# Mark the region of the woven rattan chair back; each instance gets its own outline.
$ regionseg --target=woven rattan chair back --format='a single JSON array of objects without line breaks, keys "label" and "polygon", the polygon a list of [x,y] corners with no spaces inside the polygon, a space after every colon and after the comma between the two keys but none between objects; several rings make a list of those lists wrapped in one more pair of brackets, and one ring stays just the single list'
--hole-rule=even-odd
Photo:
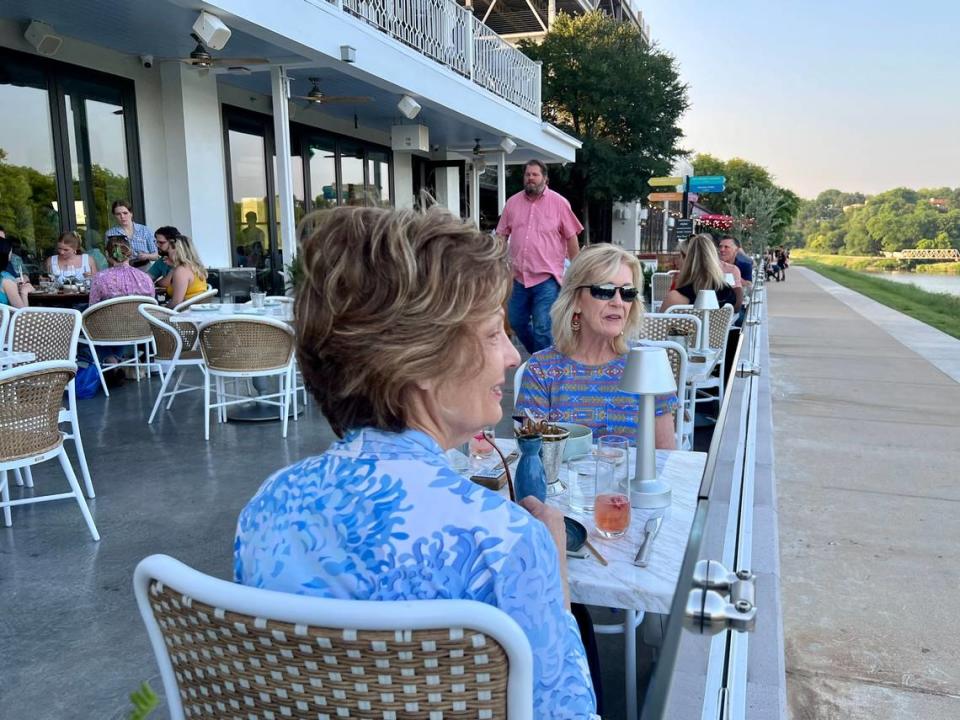
[{"label": "woven rattan chair back", "polygon": [[687,314],[681,315],[662,313],[649,313],[644,316],[641,332],[641,339],[660,341],[666,341],[669,336],[686,335],[691,337],[691,346],[696,343],[700,329],[700,324],[697,318]]},{"label": "woven rattan chair back", "polygon": [[34,354],[36,362],[59,360],[75,360],[81,320],[81,315],[77,310],[59,309],[23,308],[14,315],[10,329],[10,348],[17,352],[30,352]]},{"label": "woven rattan chair back", "polygon": [[[286,596],[274,592],[241,587],[201,575],[203,582],[180,581],[161,569],[165,566],[179,566],[187,577],[200,574],[168,557],[153,556],[141,562],[134,576],[137,598],[160,663],[168,698],[177,691],[185,717],[368,718],[508,718],[507,706],[517,707],[517,691],[525,692],[528,706],[532,695],[522,668],[530,662],[529,647],[519,628],[508,617],[490,607],[462,601],[431,601],[415,609],[391,608],[391,603],[356,602]],[[445,606],[458,608],[460,624],[447,626],[444,619],[421,622],[426,612],[439,616]],[[266,616],[236,610],[238,604],[264,611],[269,603],[276,603],[276,612]],[[283,614],[314,618],[307,622],[282,621],[274,618]],[[358,619],[359,630],[344,626],[346,613]],[[225,606],[206,601],[215,596],[227,601]],[[517,712],[509,717],[530,718],[529,712]],[[412,622],[403,613],[417,613],[419,618]],[[176,690],[165,683],[173,675]],[[166,574],[166,582],[155,577]]]},{"label": "woven rattan chair back", "polygon": [[173,359],[177,351],[180,334],[175,326],[168,321],[169,317],[174,314],[173,310],[158,306],[142,305],[137,309],[141,315],[148,316],[148,323],[154,339],[156,348],[156,359],[162,361],[169,361]]},{"label": "woven rattan chair back", "polygon": [[669,291],[673,281],[673,275],[665,272],[657,272],[652,275],[651,286],[651,300],[654,305],[659,302],[662,302],[664,298]]},{"label": "woven rattan chair back", "polygon": [[[733,317],[734,310],[732,305],[726,304],[718,310],[710,311],[710,320],[708,344],[710,349],[715,350],[722,350],[726,344],[729,330]],[[704,311],[692,309],[685,313],[698,317],[703,322]]]},{"label": "woven rattan chair back", "polygon": [[229,318],[208,323],[200,327],[199,342],[205,363],[210,370],[225,372],[253,372],[279,369],[290,363],[294,348],[294,334],[290,327],[282,323],[252,318]]},{"label": "woven rattan chair back", "polygon": [[151,337],[151,330],[147,321],[138,311],[139,306],[145,303],[156,306],[156,299],[144,296],[124,296],[103,301],[92,306],[83,312],[83,327],[89,339],[95,342],[135,342]]},{"label": "woven rattan chair back", "polygon": [[0,350],[6,349],[7,335],[8,324],[9,324],[11,314],[10,307],[4,304],[0,304]]},{"label": "woven rattan chair back", "polygon": [[0,463],[38,455],[56,448],[62,443],[62,435],[59,429],[59,418],[62,399],[67,385],[74,378],[75,370],[62,367],[48,369],[40,369],[0,380]]}]

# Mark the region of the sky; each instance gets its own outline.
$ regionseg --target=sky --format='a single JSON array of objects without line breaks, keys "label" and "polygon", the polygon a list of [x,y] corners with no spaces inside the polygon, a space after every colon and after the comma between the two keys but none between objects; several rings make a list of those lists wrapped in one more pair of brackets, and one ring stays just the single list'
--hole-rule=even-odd
[{"label": "sky", "polygon": [[690,107],[682,119],[684,149],[712,154],[724,160],[738,156],[768,168],[777,183],[809,199],[828,187],[871,194],[897,187],[960,187],[960,54],[960,0],[918,0],[908,3],[885,0],[633,0],[649,24],[653,41],[677,59],[682,80],[688,84]]}]

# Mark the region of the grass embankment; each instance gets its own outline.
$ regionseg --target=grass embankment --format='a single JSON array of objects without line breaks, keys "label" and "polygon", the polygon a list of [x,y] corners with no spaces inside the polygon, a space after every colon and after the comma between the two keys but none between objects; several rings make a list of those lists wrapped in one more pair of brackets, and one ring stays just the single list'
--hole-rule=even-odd
[{"label": "grass embankment", "polygon": [[914,271],[919,273],[940,274],[960,274],[960,262],[949,262],[929,263],[874,256],[857,256],[818,254],[810,252],[804,249],[791,250],[791,261],[796,262],[810,261],[833,267],[839,267],[862,272],[906,271]]},{"label": "grass embankment", "polygon": [[960,298],[946,293],[931,293],[920,289],[912,285],[898,283],[877,277],[873,277],[854,270],[822,263],[807,257],[793,257],[794,263],[809,268],[838,283],[955,337],[960,339]]}]

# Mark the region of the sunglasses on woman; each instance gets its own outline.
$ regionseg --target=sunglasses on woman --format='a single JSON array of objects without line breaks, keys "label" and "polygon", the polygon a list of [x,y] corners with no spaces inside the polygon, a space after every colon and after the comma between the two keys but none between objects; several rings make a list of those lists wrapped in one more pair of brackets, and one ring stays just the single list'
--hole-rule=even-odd
[{"label": "sunglasses on woman", "polygon": [[591,296],[595,299],[607,301],[612,300],[619,289],[622,302],[630,303],[637,299],[639,291],[636,287],[626,286],[615,286],[611,283],[597,285],[583,285],[578,287],[578,289],[589,289]]}]

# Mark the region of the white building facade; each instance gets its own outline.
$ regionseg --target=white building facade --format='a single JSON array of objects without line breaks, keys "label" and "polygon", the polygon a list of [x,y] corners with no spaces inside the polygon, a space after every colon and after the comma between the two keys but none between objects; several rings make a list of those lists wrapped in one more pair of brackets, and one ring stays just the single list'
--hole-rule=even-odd
[{"label": "white building facade", "polygon": [[[539,119],[540,69],[452,0],[337,0],[279,0],[271,4],[250,0],[124,2],[120,0],[5,0],[0,11],[0,222],[28,260],[38,262],[53,250],[59,233],[76,228],[92,247],[114,223],[109,206],[121,197],[133,204],[135,220],[153,229],[170,224],[194,239],[206,265],[216,268],[257,264],[270,284],[296,251],[290,242],[297,221],[311,210],[339,205],[411,206],[422,189],[461,215],[489,224],[503,205],[503,180],[490,208],[481,219],[481,170],[519,163],[533,157],[552,163],[573,161],[579,142]],[[216,60],[210,68],[182,62],[198,45],[190,32],[202,10],[216,17],[231,31],[222,49],[202,48]],[[336,102],[311,102],[319,93]]]}]

